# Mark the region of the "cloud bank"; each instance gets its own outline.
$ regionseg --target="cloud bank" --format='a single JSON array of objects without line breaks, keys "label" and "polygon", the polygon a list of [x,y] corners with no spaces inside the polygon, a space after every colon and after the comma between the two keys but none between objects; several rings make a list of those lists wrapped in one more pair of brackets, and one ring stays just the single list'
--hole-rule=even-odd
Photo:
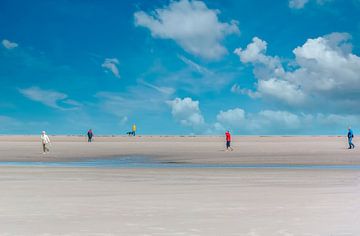
[{"label": "cloud bank", "polygon": [[[267,100],[274,100],[277,102],[300,108],[313,107],[324,108],[324,105],[331,106],[341,109],[353,109],[360,96],[360,57],[352,53],[352,45],[349,43],[350,35],[346,33],[333,33],[325,36],[312,39],[308,39],[302,46],[296,47],[293,51],[295,58],[293,63],[296,67],[291,67],[285,68],[278,57],[276,57],[266,55],[267,43],[256,37],[253,40],[245,49],[239,48],[234,51],[243,63],[252,65],[254,69],[254,75],[257,80],[255,91],[247,90],[235,90],[254,97],[260,97]],[[332,101],[331,105],[327,102]]]},{"label": "cloud bank", "polygon": [[306,113],[294,113],[282,110],[262,110],[258,112],[250,113],[240,108],[235,108],[224,111],[220,111],[216,118],[216,122],[213,126],[213,129],[218,132],[222,132],[229,129],[238,134],[293,134],[308,134],[320,130],[326,133],[333,134],[340,130],[345,130],[346,127],[353,125],[360,125],[360,116],[352,115],[325,114],[321,113],[312,114]]}]

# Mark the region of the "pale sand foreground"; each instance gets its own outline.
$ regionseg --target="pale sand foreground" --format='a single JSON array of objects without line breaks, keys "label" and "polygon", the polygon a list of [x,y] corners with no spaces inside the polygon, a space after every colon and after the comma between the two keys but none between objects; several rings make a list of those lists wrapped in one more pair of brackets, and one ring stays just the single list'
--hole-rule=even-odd
[{"label": "pale sand foreground", "polygon": [[[176,169],[116,169],[29,167],[0,167],[0,235],[182,235],[245,235],[250,236],[295,235],[360,236],[360,170],[330,169],[195,169],[188,168]],[[235,152],[223,152],[222,137],[135,137],[98,138],[93,144],[84,143],[84,138],[68,137],[53,137],[53,152],[42,156],[37,137],[0,137],[0,161],[65,161],[91,157],[106,158],[133,155],[143,155],[163,161],[196,163],[285,164],[360,165],[359,149],[346,150],[346,139],[335,137],[234,137]]]},{"label": "pale sand foreground", "polygon": [[0,195],[0,235],[165,235],[241,235],[254,236],[258,235],[269,236],[275,235],[284,236],[298,235],[305,236],[315,235],[328,236],[360,236],[360,171],[318,170],[261,170],[227,169],[102,169],[50,168],[0,168],[0,187],[2,191]]}]

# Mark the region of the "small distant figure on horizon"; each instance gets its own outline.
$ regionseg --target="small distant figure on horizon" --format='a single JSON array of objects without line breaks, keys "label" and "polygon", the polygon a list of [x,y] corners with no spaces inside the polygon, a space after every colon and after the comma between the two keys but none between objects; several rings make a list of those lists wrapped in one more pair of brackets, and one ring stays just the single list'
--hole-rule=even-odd
[{"label": "small distant figure on horizon", "polygon": [[355,147],[356,146],[352,143],[352,139],[354,138],[354,136],[353,132],[350,126],[348,129],[347,139],[348,137],[349,148],[347,149],[354,149]]},{"label": "small distant figure on horizon", "polygon": [[88,138],[88,142],[92,142],[92,139],[94,135],[92,129],[89,129],[87,133]]},{"label": "small distant figure on horizon", "polygon": [[136,124],[133,124],[132,127],[132,135],[135,136],[136,134],[136,128],[137,130]]},{"label": "small distant figure on horizon", "polygon": [[231,135],[229,131],[226,131],[225,135],[226,139],[226,151],[233,151],[233,148],[231,146]]},{"label": "small distant figure on horizon", "polygon": [[43,154],[47,154],[45,153],[50,151],[50,150],[48,146],[49,144],[50,146],[51,142],[48,136],[45,131],[42,131],[41,138],[42,145],[43,149]]}]

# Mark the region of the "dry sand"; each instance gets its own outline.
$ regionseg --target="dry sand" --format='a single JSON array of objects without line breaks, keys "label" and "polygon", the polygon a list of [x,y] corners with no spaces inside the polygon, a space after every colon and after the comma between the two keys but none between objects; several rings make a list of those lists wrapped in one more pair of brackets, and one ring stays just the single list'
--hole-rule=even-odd
[{"label": "dry sand", "polygon": [[[262,236],[283,235],[356,236],[360,235],[360,170],[340,169],[190,169],[112,169],[90,168],[14,167],[0,167],[0,235],[183,235],[233,235]],[[360,161],[359,150],[346,150],[346,139],[339,137],[234,137],[235,152],[223,152],[222,137],[134,137],[97,138],[93,144],[84,143],[84,138],[70,137],[53,137],[53,152],[42,156],[37,137],[2,137],[0,139],[0,161],[62,161],[93,157],[102,158],[117,157],[127,155],[143,155],[165,161],[194,163],[283,164],[359,165]]]}]

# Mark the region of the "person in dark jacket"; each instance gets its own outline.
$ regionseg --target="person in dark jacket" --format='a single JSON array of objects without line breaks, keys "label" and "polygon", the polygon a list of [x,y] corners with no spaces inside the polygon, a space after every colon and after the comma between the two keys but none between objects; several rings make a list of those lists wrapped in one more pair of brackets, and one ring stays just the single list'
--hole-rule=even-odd
[{"label": "person in dark jacket", "polygon": [[353,132],[350,127],[348,128],[348,132],[347,136],[349,145],[349,149],[354,149],[355,147],[356,146],[352,143],[352,139],[354,138],[354,136]]},{"label": "person in dark jacket", "polygon": [[88,142],[92,142],[92,139],[94,135],[92,129],[89,129],[87,133],[88,138]]}]

